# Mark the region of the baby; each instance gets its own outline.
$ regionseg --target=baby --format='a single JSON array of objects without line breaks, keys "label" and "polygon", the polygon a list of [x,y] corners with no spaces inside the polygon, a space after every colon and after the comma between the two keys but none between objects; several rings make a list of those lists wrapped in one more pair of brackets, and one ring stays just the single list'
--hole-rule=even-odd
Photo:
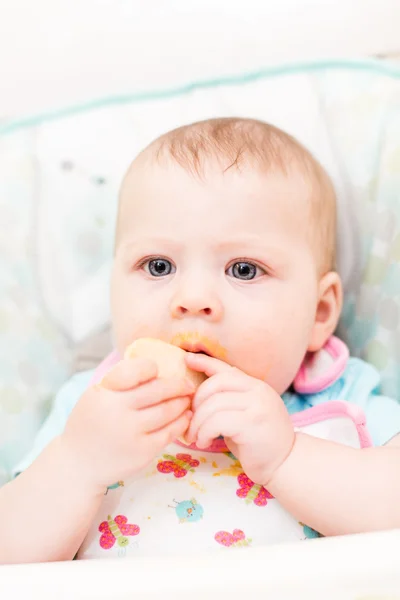
[{"label": "baby", "polygon": [[[18,467],[19,476],[0,490],[0,512],[3,516],[0,562],[46,561],[79,558],[184,553],[291,540],[400,527],[400,406],[393,400],[378,395],[379,374],[372,367],[348,355],[346,346],[333,336],[342,307],[342,286],[335,268],[335,193],[327,174],[306,149],[285,132],[260,121],[230,118],[204,121],[176,129],[155,140],[134,160],[123,182],[120,197],[111,288],[112,323],[115,352],[95,371],[77,375],[61,390],[29,456]],[[141,337],[155,338],[185,349],[187,366],[209,377],[196,389],[186,377],[158,377],[156,362],[142,358],[123,358],[127,347]]]}]

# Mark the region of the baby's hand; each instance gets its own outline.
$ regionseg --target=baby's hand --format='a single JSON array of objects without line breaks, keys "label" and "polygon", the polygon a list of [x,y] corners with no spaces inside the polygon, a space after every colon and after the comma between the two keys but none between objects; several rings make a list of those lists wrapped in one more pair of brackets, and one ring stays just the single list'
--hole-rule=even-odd
[{"label": "baby's hand", "polygon": [[263,485],[267,485],[275,471],[280,467],[292,450],[295,438],[294,428],[282,399],[272,388],[262,381],[247,375],[238,369],[230,366],[219,360],[205,355],[188,353],[186,358],[187,364],[191,369],[206,373],[209,377],[198,389],[195,395],[192,408],[194,413],[186,438],[188,442],[195,442],[199,448],[206,448],[216,438],[222,434],[229,449],[239,460],[245,472],[252,481]]},{"label": "baby's hand", "polygon": [[188,410],[195,389],[192,383],[181,378],[157,378],[157,365],[148,359],[136,358],[122,360],[106,375],[100,384],[89,388],[82,396],[70,415],[61,438],[65,448],[74,459],[73,464],[86,479],[103,488],[117,481],[126,479],[145,466],[169,443],[187,430],[191,414]]}]

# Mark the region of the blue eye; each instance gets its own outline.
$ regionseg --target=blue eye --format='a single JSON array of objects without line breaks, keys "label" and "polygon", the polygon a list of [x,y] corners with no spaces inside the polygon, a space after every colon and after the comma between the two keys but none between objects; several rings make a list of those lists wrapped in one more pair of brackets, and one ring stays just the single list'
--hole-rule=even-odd
[{"label": "blue eye", "polygon": [[228,268],[227,274],[235,278],[246,281],[254,279],[258,275],[264,273],[262,269],[256,265],[249,262],[241,261],[235,263]]},{"label": "blue eye", "polygon": [[144,270],[154,277],[163,277],[171,274],[174,268],[173,264],[169,260],[160,258],[155,258],[157,259],[152,259],[143,264]]}]

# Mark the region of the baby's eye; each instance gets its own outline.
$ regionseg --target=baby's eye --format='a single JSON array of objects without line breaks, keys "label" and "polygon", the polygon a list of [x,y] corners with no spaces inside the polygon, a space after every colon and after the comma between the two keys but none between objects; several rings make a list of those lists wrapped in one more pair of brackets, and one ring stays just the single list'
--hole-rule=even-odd
[{"label": "baby's eye", "polygon": [[153,277],[161,277],[166,276],[170,274],[176,270],[173,264],[169,260],[161,258],[156,258],[147,261],[142,265],[143,269]]},{"label": "baby's eye", "polygon": [[228,275],[241,280],[250,280],[254,279],[258,276],[265,274],[265,271],[260,267],[250,262],[242,261],[233,264],[228,268],[226,272]]}]

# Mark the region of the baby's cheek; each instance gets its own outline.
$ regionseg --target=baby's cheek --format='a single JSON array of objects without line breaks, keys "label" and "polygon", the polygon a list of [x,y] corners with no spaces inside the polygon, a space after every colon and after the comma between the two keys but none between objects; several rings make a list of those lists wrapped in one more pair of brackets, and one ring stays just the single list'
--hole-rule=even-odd
[{"label": "baby's cheek", "polygon": [[258,351],[256,353],[254,345],[252,352],[246,353],[246,367],[244,370],[250,375],[264,381],[281,395],[291,384],[300,366],[303,356],[303,349],[300,350],[293,347],[289,336],[288,341],[282,336],[278,336],[274,339],[265,337],[257,340]]},{"label": "baby's cheek", "polygon": [[258,334],[248,339],[244,336],[240,342],[240,346],[236,355],[232,357],[234,365],[249,375],[265,381],[267,380],[274,366],[275,359],[273,350],[273,346],[267,337]]},{"label": "baby's cheek", "polygon": [[141,338],[151,338],[160,339],[167,341],[170,337],[165,330],[165,326],[163,327],[162,317],[157,314],[150,313],[141,306],[136,306],[132,303],[120,305],[120,310],[116,312],[113,318],[113,338],[114,344],[120,354],[123,355],[127,346],[131,344],[134,340]]},{"label": "baby's cheek", "polygon": [[132,306],[122,301],[115,305],[112,316],[112,325],[113,341],[116,348],[121,355],[123,355],[126,348],[132,341],[138,337],[146,337],[141,335],[141,328],[135,314],[132,309]]},{"label": "baby's cheek", "polygon": [[281,346],[276,356],[271,364],[271,369],[265,381],[279,394],[282,395],[291,385],[300,368],[307,350],[306,346],[302,343],[297,343],[293,342]]}]

